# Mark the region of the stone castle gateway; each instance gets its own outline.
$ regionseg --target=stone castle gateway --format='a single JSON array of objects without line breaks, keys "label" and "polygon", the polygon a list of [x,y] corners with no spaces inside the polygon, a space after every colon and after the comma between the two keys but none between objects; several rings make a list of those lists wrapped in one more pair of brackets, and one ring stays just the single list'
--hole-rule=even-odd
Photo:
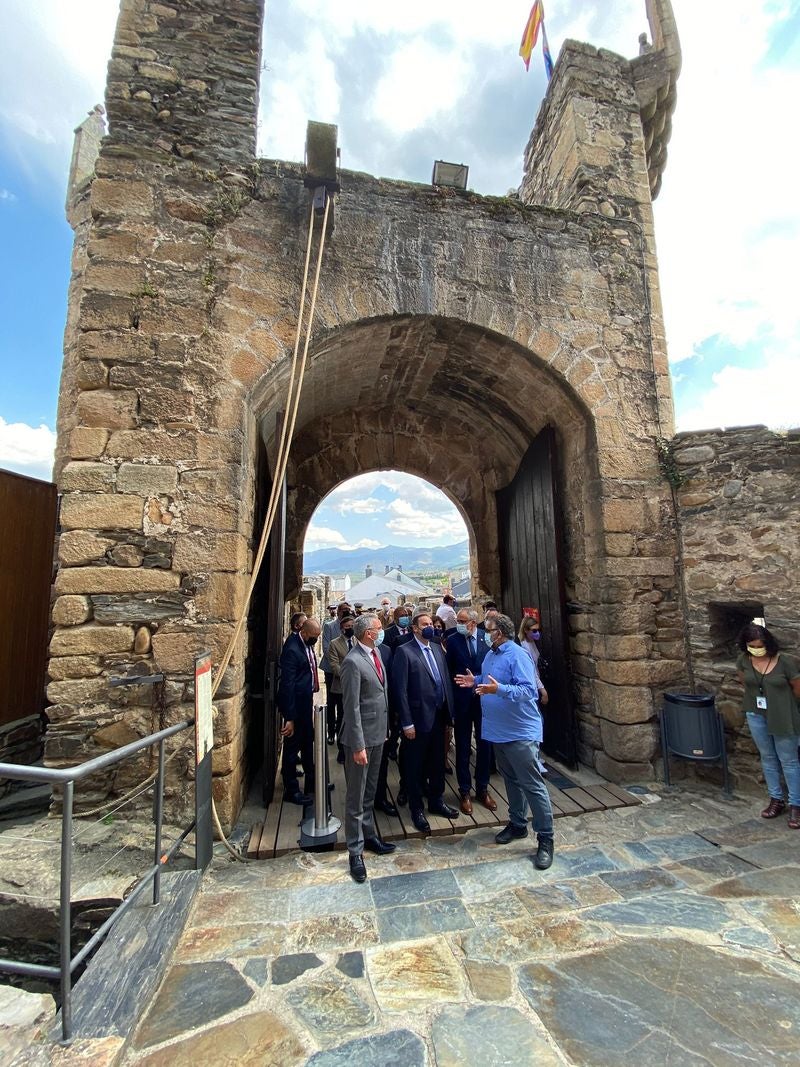
[{"label": "stone castle gateway", "polygon": [[[651,774],[658,741],[654,703],[663,688],[686,683],[687,646],[675,495],[664,473],[664,445],[674,434],[651,207],[664,169],[681,54],[669,0],[646,0],[654,47],[633,61],[571,41],[565,44],[526,150],[519,199],[490,197],[342,172],[334,229],[326,246],[314,332],[287,479],[284,544],[278,534],[216,701],[215,796],[223,823],[231,824],[274,736],[276,715],[263,681],[282,636],[267,609],[298,594],[304,532],[316,506],[337,483],[363,471],[394,468],[433,480],[458,504],[470,531],[474,594],[493,594],[515,610],[535,597],[565,682],[562,743],[609,778],[622,782]],[[107,85],[108,134],[71,192],[67,210],[76,235],[58,424],[57,478],[62,497],[45,758],[52,764],[74,762],[191,714],[193,656],[207,647],[219,661],[242,609],[274,463],[276,425],[285,405],[302,278],[310,198],[302,165],[255,158],[262,0],[122,1]],[[140,781],[142,765],[93,784],[80,800],[91,804]],[[109,688],[109,677],[132,671],[165,674],[155,693]],[[170,765],[172,806],[179,810],[192,760],[179,754]]]}]

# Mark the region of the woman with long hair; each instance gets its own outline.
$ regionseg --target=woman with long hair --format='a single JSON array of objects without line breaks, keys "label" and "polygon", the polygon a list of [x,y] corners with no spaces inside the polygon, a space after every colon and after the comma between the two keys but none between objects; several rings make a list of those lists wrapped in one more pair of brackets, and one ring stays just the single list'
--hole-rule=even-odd
[{"label": "woman with long hair", "polygon": [[739,636],[740,655],[737,661],[738,679],[744,686],[743,707],[751,734],[759,751],[765,780],[770,800],[761,814],[763,818],[770,819],[780,816],[786,807],[781,771],[786,784],[789,806],[788,827],[800,830],[800,762],[797,757],[800,740],[800,671],[795,660],[781,651],[775,638],[766,627],[751,623],[743,628]]}]

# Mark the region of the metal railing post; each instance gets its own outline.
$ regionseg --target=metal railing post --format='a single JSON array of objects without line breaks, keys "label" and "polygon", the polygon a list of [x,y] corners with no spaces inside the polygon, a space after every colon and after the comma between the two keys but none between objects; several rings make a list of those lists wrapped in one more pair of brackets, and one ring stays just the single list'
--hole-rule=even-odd
[{"label": "metal railing post", "polygon": [[60,895],[59,923],[60,927],[60,968],[62,1035],[64,1041],[69,1041],[72,1027],[71,1009],[72,975],[71,944],[71,883],[74,782],[68,781],[64,783],[61,847]]},{"label": "metal railing post", "polygon": [[162,737],[159,743],[158,762],[158,769],[155,792],[155,829],[154,862],[156,871],[153,882],[153,904],[157,905],[160,901],[161,863],[162,837],[163,811],[164,774],[165,766],[165,741]]},{"label": "metal railing post", "polygon": [[314,814],[302,820],[300,846],[309,845],[330,844],[336,841],[337,834],[342,822],[332,815],[329,804],[328,771],[326,752],[326,725],[327,709],[326,704],[313,708],[315,776],[315,793]]}]

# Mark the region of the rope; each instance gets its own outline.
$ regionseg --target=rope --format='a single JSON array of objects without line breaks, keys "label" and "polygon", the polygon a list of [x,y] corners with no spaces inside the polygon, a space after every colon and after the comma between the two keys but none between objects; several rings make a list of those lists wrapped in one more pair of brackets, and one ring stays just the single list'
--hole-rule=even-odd
[{"label": "rope", "polygon": [[[266,516],[243,607],[227,647],[220,661],[212,686],[212,697],[216,694],[229,663],[247,617],[250,602],[275,519],[283,481],[286,472],[291,442],[296,422],[315,312],[331,199],[329,195],[326,200],[315,270],[311,302],[299,373],[297,368],[305,307],[316,211],[311,208],[299,312],[290,370],[287,409],[292,414],[283,420],[274,476]],[[120,806],[143,791],[158,776],[156,772],[121,797],[117,797],[86,812],[75,813],[75,817],[85,818],[99,813],[114,805]],[[232,847],[223,831],[214,801],[212,796],[211,808],[216,830],[227,850],[237,861],[250,862]],[[182,750],[178,747],[165,761],[165,767]]]}]

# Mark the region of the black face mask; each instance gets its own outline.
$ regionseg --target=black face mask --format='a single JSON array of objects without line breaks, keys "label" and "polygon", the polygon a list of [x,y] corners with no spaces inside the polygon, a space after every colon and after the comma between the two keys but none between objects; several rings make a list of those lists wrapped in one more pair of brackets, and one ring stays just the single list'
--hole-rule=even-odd
[{"label": "black face mask", "polygon": [[349,638],[353,636],[354,631],[352,627],[347,628],[342,630],[343,637]]},{"label": "black face mask", "polygon": [[317,635],[312,637],[308,637],[304,639],[308,647],[312,647],[316,644],[318,640]]}]

